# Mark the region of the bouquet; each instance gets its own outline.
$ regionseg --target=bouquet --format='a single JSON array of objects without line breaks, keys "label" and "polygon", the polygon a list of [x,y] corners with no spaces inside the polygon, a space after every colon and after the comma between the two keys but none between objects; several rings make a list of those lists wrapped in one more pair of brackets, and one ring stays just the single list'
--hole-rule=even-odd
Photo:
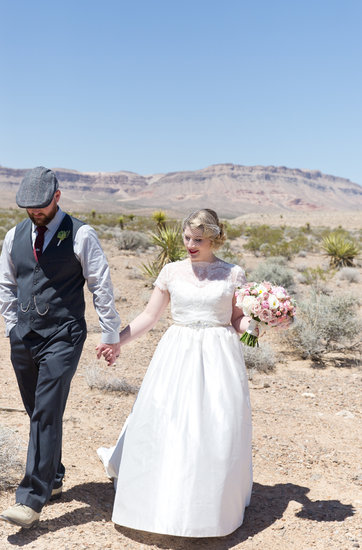
[{"label": "bouquet", "polygon": [[236,305],[242,309],[244,314],[252,318],[248,328],[241,337],[241,341],[248,346],[254,347],[258,345],[259,324],[263,324],[272,327],[286,327],[294,318],[296,310],[295,303],[284,288],[280,286],[274,286],[270,283],[265,281],[261,283],[252,282],[235,291],[236,301]]}]

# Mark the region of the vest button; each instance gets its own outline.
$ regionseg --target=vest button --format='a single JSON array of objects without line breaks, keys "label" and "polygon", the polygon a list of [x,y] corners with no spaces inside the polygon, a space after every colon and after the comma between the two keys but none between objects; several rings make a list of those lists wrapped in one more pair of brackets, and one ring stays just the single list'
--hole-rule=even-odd
[{"label": "vest button", "polygon": [[34,279],[33,284],[36,285],[38,281],[36,279],[35,281]]},{"label": "vest button", "polygon": [[32,315],[30,318],[30,321],[34,321],[34,317]]}]

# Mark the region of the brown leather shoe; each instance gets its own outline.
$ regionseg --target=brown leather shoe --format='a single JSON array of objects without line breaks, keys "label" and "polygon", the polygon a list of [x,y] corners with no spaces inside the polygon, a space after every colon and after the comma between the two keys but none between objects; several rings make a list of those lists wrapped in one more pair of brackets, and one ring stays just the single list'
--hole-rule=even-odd
[{"label": "brown leather shoe", "polygon": [[6,510],[0,515],[0,519],[1,519],[10,523],[27,529],[32,527],[39,523],[40,514],[31,508],[25,505],[17,503]]}]

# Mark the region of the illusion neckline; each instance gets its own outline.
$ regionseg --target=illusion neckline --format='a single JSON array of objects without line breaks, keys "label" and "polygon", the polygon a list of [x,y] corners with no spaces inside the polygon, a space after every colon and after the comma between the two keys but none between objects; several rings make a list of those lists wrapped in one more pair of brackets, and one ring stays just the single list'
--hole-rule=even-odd
[{"label": "illusion neckline", "polygon": [[211,261],[194,261],[194,262],[189,258],[186,259],[189,261],[190,266],[201,265],[214,265],[218,263],[224,261],[220,259],[216,257],[215,256],[215,260]]}]

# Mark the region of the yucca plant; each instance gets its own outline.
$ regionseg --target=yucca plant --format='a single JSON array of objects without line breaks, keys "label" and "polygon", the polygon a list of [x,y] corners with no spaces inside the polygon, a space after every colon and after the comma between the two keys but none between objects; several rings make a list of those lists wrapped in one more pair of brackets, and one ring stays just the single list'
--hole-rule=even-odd
[{"label": "yucca plant", "polygon": [[165,264],[179,260],[185,256],[185,252],[183,247],[180,228],[177,226],[171,227],[159,228],[158,233],[151,233],[152,243],[161,249],[156,259],[156,260],[147,264],[142,264],[143,270],[145,274],[154,279],[158,274]]},{"label": "yucca plant", "polygon": [[152,262],[148,262],[147,264],[143,263],[142,265],[142,269],[145,275],[151,279],[152,281],[156,280],[161,269],[161,268],[158,261],[156,260]]},{"label": "yucca plant", "polygon": [[164,229],[166,226],[166,213],[161,210],[159,211],[157,211],[152,214],[152,219],[156,222],[158,229]]},{"label": "yucca plant", "polygon": [[330,264],[332,267],[339,268],[346,266],[353,266],[353,260],[359,253],[359,248],[357,244],[346,238],[339,232],[333,232],[326,236],[323,240],[321,245],[326,255],[330,257]]},{"label": "yucca plant", "polygon": [[161,248],[158,258],[163,267],[166,263],[173,262],[182,259],[185,254],[183,246],[180,228],[177,226],[172,227],[160,228],[158,233],[151,233],[152,240],[155,245]]}]

